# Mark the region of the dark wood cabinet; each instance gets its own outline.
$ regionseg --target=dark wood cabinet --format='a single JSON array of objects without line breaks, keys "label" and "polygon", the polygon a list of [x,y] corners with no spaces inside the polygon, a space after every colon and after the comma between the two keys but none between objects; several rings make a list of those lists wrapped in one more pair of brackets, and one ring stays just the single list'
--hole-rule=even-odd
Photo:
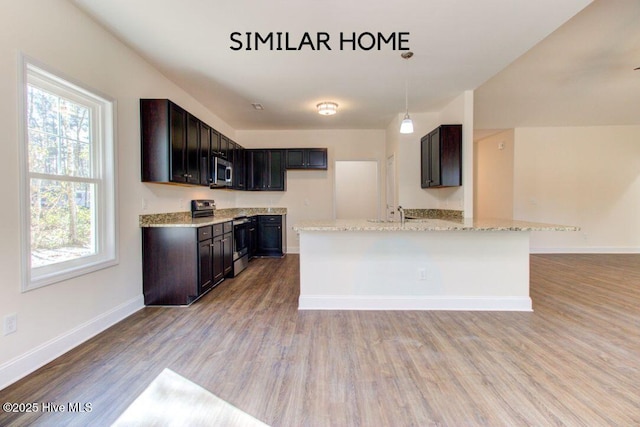
[{"label": "dark wood cabinet", "polygon": [[258,218],[258,241],[256,251],[256,256],[275,256],[280,257],[284,255],[283,242],[285,238],[284,217],[281,215],[260,215]]},{"label": "dark wood cabinet", "polygon": [[258,243],[258,218],[255,216],[249,218],[250,222],[248,233],[248,241],[249,239],[248,256],[250,260],[255,257],[257,253]]},{"label": "dark wood cabinet", "polygon": [[213,237],[212,242],[213,258],[212,271],[214,283],[217,283],[232,272],[233,250],[233,234],[232,236],[233,227],[231,222],[226,222],[224,223],[213,225]]},{"label": "dark wood cabinet", "polygon": [[140,99],[141,127],[141,178],[143,182],[160,182],[190,184],[196,183],[200,180],[198,168],[198,137],[197,122],[193,128],[194,123],[186,111],[170,101],[165,99]]},{"label": "dark wood cabinet", "polygon": [[429,188],[458,186],[462,185],[462,125],[442,125],[421,138],[421,188]]},{"label": "dark wood cabinet", "polygon": [[233,184],[232,188],[238,190],[246,190],[246,169],[245,165],[246,161],[245,156],[245,149],[241,146],[235,142],[231,141],[232,152],[233,178]]},{"label": "dark wood cabinet", "polygon": [[247,183],[247,190],[260,191],[285,191],[286,187],[286,174],[284,150],[276,149],[251,149],[246,151]]},{"label": "dark wood cabinet", "polygon": [[207,124],[200,122],[199,126],[200,136],[199,140],[200,144],[199,149],[199,170],[200,174],[199,181],[199,185],[208,185],[211,181],[211,166],[210,162],[211,154],[211,129]]},{"label": "dark wood cabinet", "polygon": [[302,149],[286,149],[286,169],[319,169],[326,170],[328,162],[327,159],[327,148],[306,148]]},{"label": "dark wood cabinet", "polygon": [[222,134],[220,134],[220,146],[219,153],[220,157],[229,160],[231,156],[230,155],[230,142],[229,138]]},{"label": "dark wood cabinet", "polygon": [[197,228],[189,227],[155,227],[143,228],[143,291],[145,305],[188,305],[221,282],[224,278],[232,273],[233,242],[232,233],[233,229],[231,221]]}]

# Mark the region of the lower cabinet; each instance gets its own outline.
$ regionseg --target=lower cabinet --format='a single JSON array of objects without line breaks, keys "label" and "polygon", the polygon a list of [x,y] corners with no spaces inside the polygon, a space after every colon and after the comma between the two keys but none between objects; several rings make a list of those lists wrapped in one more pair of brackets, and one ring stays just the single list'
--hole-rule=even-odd
[{"label": "lower cabinet", "polygon": [[232,233],[233,229],[231,221],[197,228],[187,227],[151,227],[142,229],[143,259],[143,291],[145,305],[188,305],[222,281],[224,277],[232,273],[233,243]]},{"label": "lower cabinet", "polygon": [[254,216],[249,218],[250,222],[248,237],[248,258],[251,259],[255,257],[257,253],[258,241],[258,220],[256,216]]},{"label": "lower cabinet", "polygon": [[280,257],[284,256],[284,252],[283,243],[286,242],[285,232],[286,228],[285,221],[285,216],[281,215],[260,215],[258,218],[258,235],[256,252],[255,256],[273,256]]}]

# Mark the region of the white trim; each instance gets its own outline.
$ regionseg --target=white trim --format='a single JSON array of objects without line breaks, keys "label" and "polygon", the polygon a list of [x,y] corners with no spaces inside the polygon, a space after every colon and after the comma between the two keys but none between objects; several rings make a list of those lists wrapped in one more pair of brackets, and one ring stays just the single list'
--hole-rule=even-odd
[{"label": "white trim", "polygon": [[640,253],[640,247],[571,247],[567,248],[530,248],[530,254],[571,254],[573,253],[578,254],[633,254]]},{"label": "white trim", "polygon": [[289,254],[299,254],[300,252],[300,247],[298,246],[287,246],[287,250],[286,253]]},{"label": "white trim", "polygon": [[[117,192],[117,152],[116,127],[117,105],[115,99],[62,74],[42,63],[19,52],[19,86],[21,95],[18,99],[20,118],[19,124],[20,146],[19,152],[20,160],[21,258],[21,291],[26,292],[45,286],[113,266],[119,263],[118,209]],[[28,166],[28,127],[26,114],[27,100],[27,87],[30,78],[38,82],[38,86],[46,88],[56,95],[79,102],[83,105],[91,105],[91,113],[100,117],[93,117],[93,140],[99,142],[92,157],[91,177],[60,176],[31,172]],[[30,220],[31,216],[30,195],[30,182],[32,178],[88,183],[94,186],[93,201],[96,228],[95,254],[40,267],[31,267],[31,251]]]},{"label": "white trim", "polygon": [[0,390],[17,381],[103,331],[138,311],[144,307],[144,300],[142,294],[58,336],[11,360],[0,365]]},{"label": "white trim", "polygon": [[385,296],[300,296],[299,301],[299,310],[424,310],[477,311],[533,311],[531,297],[454,297],[412,296],[401,297]]}]

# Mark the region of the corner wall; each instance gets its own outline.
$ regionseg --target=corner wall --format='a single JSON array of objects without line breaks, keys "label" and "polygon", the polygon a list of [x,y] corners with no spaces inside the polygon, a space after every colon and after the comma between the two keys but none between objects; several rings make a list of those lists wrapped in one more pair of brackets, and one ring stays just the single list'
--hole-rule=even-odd
[{"label": "corner wall", "polygon": [[[169,98],[233,138],[234,133],[232,129],[91,19],[67,0],[22,0],[18,2],[3,2],[0,20],[0,123],[3,137],[0,147],[0,167],[5,177],[0,186],[0,195],[5,205],[0,211],[0,272],[0,319],[9,314],[17,313],[17,332],[0,338],[0,389],[32,371],[142,307],[141,231],[138,226],[138,215],[142,213],[165,212],[188,209],[189,199],[210,197],[210,190],[140,183],[140,147],[139,98]],[[18,126],[21,114],[18,110],[20,53],[27,55],[70,78],[117,99],[117,205],[119,265],[24,293],[20,285],[20,218],[18,148],[24,142],[19,139]],[[234,206],[235,196],[230,192],[218,196],[221,207]],[[143,199],[147,207],[143,212]]]},{"label": "corner wall", "polygon": [[[401,114],[387,127],[386,132],[387,143],[386,156],[395,155],[396,159],[396,186],[397,204],[407,208],[464,210],[466,217],[472,217],[473,213],[473,91],[465,91],[439,112],[410,114],[414,124],[414,133],[407,135],[399,134],[399,125],[403,115]],[[420,139],[425,135],[441,124],[463,124],[463,132],[462,153],[463,159],[463,185],[459,187],[428,189],[421,188]]]}]

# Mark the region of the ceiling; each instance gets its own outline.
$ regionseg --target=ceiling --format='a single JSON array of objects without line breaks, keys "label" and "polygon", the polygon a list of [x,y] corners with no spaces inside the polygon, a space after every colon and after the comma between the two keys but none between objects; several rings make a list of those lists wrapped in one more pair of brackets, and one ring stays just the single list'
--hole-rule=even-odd
[{"label": "ceiling", "polygon": [[474,120],[477,138],[479,129],[500,129],[531,126],[640,125],[640,70],[633,69],[640,66],[640,0],[596,0],[577,15],[510,65],[479,87],[474,94],[475,105]]},{"label": "ceiling", "polygon": [[[475,89],[526,52],[590,3],[590,0],[456,0],[405,0],[381,2],[366,0],[237,0],[233,1],[193,0],[70,0],[150,62],[200,102],[236,129],[296,129],[349,128],[384,129],[405,107],[405,79],[409,86],[409,112],[437,111],[464,90]],[[308,45],[299,50],[232,50],[230,36],[232,32],[289,33],[291,46],[297,46],[306,31],[314,41],[318,32],[329,34],[328,46],[313,50]],[[395,32],[409,32],[407,46],[416,54],[409,60],[402,59],[400,50],[384,43],[380,49],[354,50],[348,42],[340,49],[340,32],[346,34],[381,33],[386,37]],[[315,105],[324,99],[339,103],[338,115],[327,117],[316,114]],[[255,111],[251,105],[254,101],[263,104],[264,111]],[[601,50],[610,47],[601,40]],[[570,81],[574,76],[562,76]],[[491,89],[482,95],[489,97]]]}]

